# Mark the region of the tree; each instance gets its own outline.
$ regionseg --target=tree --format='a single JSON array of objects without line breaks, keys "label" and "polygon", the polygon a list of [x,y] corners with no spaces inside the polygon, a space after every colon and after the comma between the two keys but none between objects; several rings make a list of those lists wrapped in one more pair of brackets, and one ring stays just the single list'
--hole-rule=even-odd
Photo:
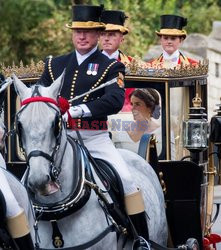
[{"label": "tree", "polygon": [[17,62],[22,59],[24,60],[28,57],[33,56],[33,54],[28,52],[27,47],[35,43],[34,38],[29,35],[32,30],[37,27],[40,22],[52,16],[53,6],[52,1],[50,0],[46,3],[42,0],[35,1],[23,0],[18,1],[14,0],[8,0],[6,1],[2,1],[0,9],[0,17],[1,15],[0,24],[0,29],[1,37],[0,44],[1,48],[0,55],[1,61],[7,62],[11,62],[13,61]]}]

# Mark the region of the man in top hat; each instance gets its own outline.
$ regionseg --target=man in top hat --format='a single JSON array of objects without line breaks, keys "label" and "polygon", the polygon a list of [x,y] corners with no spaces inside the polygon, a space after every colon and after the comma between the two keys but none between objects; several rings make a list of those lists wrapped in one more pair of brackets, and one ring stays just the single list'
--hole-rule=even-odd
[{"label": "man in top hat", "polygon": [[[132,58],[132,57],[126,55],[119,49],[124,40],[124,36],[129,32],[128,28],[125,27],[124,24],[127,17],[123,11],[110,10],[106,10],[102,12],[101,20],[105,25],[105,30],[101,32],[100,39],[100,44],[102,49],[102,53],[108,57],[112,59],[113,58],[125,64],[129,64],[131,62]],[[129,98],[130,92],[131,94],[134,89],[135,88],[130,88],[125,90],[125,102],[123,107],[123,111],[128,111],[131,109],[130,104]]]},{"label": "man in top hat", "polygon": [[[54,58],[50,57],[46,62],[44,71],[40,80],[44,85],[48,86],[57,78],[61,75],[64,69],[66,69],[63,86],[61,90],[61,96],[70,99],[85,92],[95,88],[100,85],[119,76],[123,77],[125,69],[124,65],[115,59],[110,59],[100,52],[97,48],[100,31],[105,29],[104,24],[100,22],[101,13],[103,9],[101,6],[75,5],[73,8],[73,19],[72,24],[66,26],[72,30],[72,40],[75,50],[69,54],[60,56]],[[111,163],[116,169],[121,177],[124,188],[126,209],[137,230],[139,235],[148,238],[148,232],[142,195],[135,185],[125,162],[114,146],[109,136],[106,123],[108,115],[115,114],[121,110],[124,102],[124,89],[118,85],[117,81],[108,86],[72,102],[72,106],[69,109],[68,129],[67,133],[75,139],[79,139],[75,130],[79,130],[85,145],[93,157],[97,158],[101,158]],[[135,202],[138,210],[131,208]],[[66,113],[64,119],[68,118]],[[132,216],[129,212],[132,211]]]},{"label": "man in top hat", "polygon": [[186,65],[193,64],[198,64],[195,60],[188,58],[182,53],[179,50],[179,48],[186,37],[187,34],[183,27],[187,25],[187,19],[183,17],[175,15],[162,15],[161,18],[161,27],[160,31],[156,31],[156,33],[160,38],[161,45],[163,50],[163,53],[156,59],[152,61],[151,62],[152,66],[160,66],[164,68],[173,68],[180,64]]},{"label": "man in top hat", "polygon": [[107,10],[103,11],[101,16],[101,20],[105,25],[105,30],[101,32],[100,38],[100,42],[102,49],[102,53],[112,59],[113,58],[120,61],[125,64],[125,63],[129,63],[132,59],[132,57],[128,56],[126,56],[123,52],[119,50],[120,45],[122,44],[124,40],[124,36],[129,32],[128,28],[125,27],[124,24],[127,17],[123,11],[110,10]]},{"label": "man in top hat", "polygon": [[[175,15],[161,15],[161,27],[160,31],[156,31],[156,34],[159,36],[163,52],[158,58],[149,63],[154,67],[161,68],[173,68],[178,66],[182,64],[183,66],[190,65],[197,65],[198,62],[190,58],[186,57],[183,53],[179,51],[179,48],[186,37],[187,32],[182,28],[187,25],[187,19],[183,17]],[[173,160],[181,158],[178,153],[180,141],[181,128],[177,122],[183,118],[180,112],[182,109],[182,105],[185,93],[182,88],[172,88],[170,91],[170,100],[179,100],[178,105],[170,105],[171,119],[171,150],[172,154],[171,156]]]}]

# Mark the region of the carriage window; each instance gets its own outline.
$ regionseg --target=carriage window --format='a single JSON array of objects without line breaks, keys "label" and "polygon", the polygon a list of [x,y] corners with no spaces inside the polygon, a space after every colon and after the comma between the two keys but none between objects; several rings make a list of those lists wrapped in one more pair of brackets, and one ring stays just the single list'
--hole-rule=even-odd
[{"label": "carriage window", "polygon": [[137,153],[138,151],[140,140],[143,134],[154,134],[157,139],[157,149],[158,155],[160,155],[162,148],[161,116],[161,101],[160,94],[156,90],[151,88],[139,89],[126,89],[126,95],[124,107],[120,113],[108,117],[108,128],[111,133],[113,142],[117,148],[121,148],[130,150]]},{"label": "carriage window", "polygon": [[[182,126],[183,121],[187,119],[189,108],[189,100],[188,89],[184,88],[171,88],[170,91],[170,114],[171,142],[171,160],[179,160],[188,153],[186,149],[184,147],[183,149]],[[176,101],[174,104],[174,100],[180,100],[178,101],[180,102]]]}]

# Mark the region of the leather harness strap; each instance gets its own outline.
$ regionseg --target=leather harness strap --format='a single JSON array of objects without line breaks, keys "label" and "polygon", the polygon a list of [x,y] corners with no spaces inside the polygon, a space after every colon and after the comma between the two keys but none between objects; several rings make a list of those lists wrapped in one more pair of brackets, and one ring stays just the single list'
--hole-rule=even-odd
[{"label": "leather harness strap", "polygon": [[[61,249],[65,250],[83,250],[88,248],[94,245],[104,238],[106,235],[112,232],[116,232],[117,230],[116,228],[113,224],[109,226],[102,232],[96,237],[93,239],[87,242],[76,246],[64,248]],[[36,245],[36,250],[53,250],[54,248],[52,249],[40,248],[37,246]]]}]

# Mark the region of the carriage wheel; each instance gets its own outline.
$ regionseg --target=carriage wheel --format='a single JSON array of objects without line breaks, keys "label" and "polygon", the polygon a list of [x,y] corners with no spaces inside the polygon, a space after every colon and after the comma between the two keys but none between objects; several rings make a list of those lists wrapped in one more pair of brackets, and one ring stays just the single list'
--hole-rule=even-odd
[{"label": "carriage wheel", "polygon": [[198,241],[194,238],[189,238],[186,242],[187,249],[190,250],[199,250],[200,249],[199,246]]}]

